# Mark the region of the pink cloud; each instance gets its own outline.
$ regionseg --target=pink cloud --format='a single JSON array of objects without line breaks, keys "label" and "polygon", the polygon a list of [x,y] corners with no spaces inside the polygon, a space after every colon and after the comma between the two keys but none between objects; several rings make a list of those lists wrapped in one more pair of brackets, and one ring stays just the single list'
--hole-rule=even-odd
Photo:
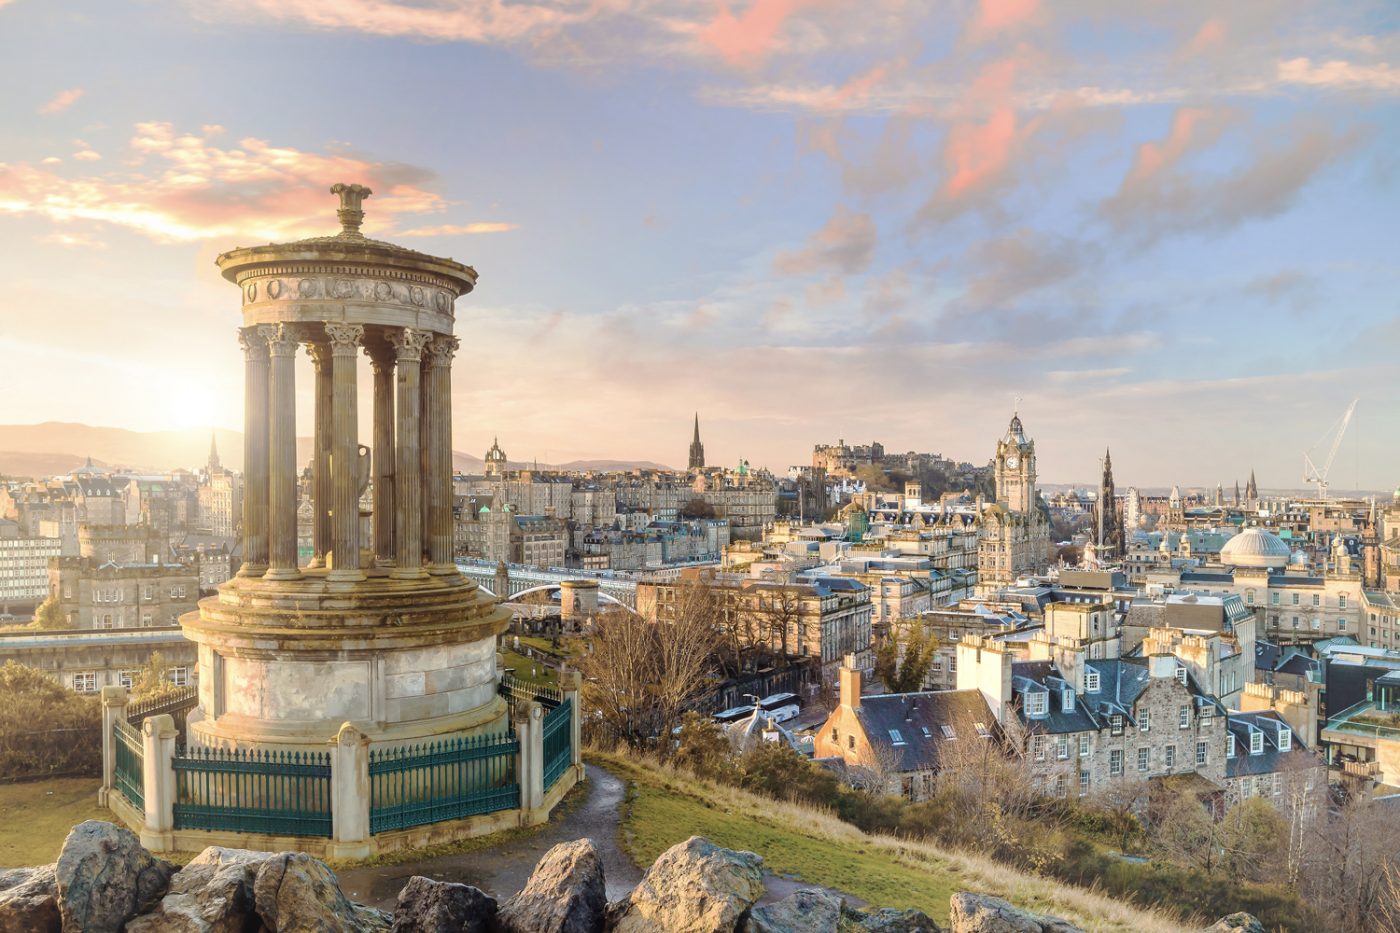
[{"label": "pink cloud", "polygon": [[714,19],[699,32],[700,41],[712,48],[733,65],[744,68],[755,65],[769,54],[775,46],[777,37],[784,24],[807,0],[755,0],[740,16],[735,16],[725,0],[720,0],[719,10]]},{"label": "pink cloud", "polygon": [[70,88],[59,93],[38,108],[40,114],[49,115],[59,113],[66,110],[79,100],[85,93],[84,88]]},{"label": "pink cloud", "polygon": [[368,204],[367,231],[392,229],[396,215],[440,211],[447,205],[440,196],[421,186],[430,174],[423,170],[343,155],[326,155],[278,146],[249,136],[226,148],[214,143],[222,128],[209,127],[197,134],[179,134],[170,123],[138,123],[129,144],[137,171],[69,177],[26,162],[0,166],[0,213],[38,215],[60,222],[81,219],[123,226],[160,241],[242,238],[243,242],[286,238],[335,232],[334,200],[326,191],[336,181],[366,182],[375,192]]},{"label": "pink cloud", "polygon": [[495,222],[476,222],[465,224],[428,226],[410,229],[397,232],[397,236],[444,236],[467,235],[506,232],[518,229],[519,224]]},{"label": "pink cloud", "polygon": [[1391,92],[1400,91],[1400,70],[1385,63],[1363,65],[1341,60],[1314,63],[1310,58],[1302,57],[1279,62],[1277,68],[1277,77],[1280,82],[1327,89],[1365,89]]},{"label": "pink cloud", "polygon": [[1147,142],[1139,146],[1133,163],[1123,183],[1124,189],[1141,184],[1153,176],[1172,166],[1194,148],[1201,148],[1214,143],[1228,122],[1229,114],[1225,111],[1194,107],[1180,107],[1174,115],[1167,137],[1159,142]]},{"label": "pink cloud", "polygon": [[486,43],[529,41],[538,35],[591,17],[597,10],[586,4],[575,2],[509,2],[505,0],[438,0],[426,3],[398,2],[391,0],[252,0],[245,6],[275,19],[300,22],[321,29],[345,29],[386,36],[413,36],[440,41],[468,41]]},{"label": "pink cloud", "polygon": [[807,274],[829,270],[847,274],[863,273],[869,267],[877,242],[877,228],[870,215],[851,211],[839,206],[826,225],[811,237],[804,248],[795,252],[784,252],[777,257],[775,268],[786,274]]},{"label": "pink cloud", "polygon": [[1204,53],[1221,46],[1226,34],[1226,24],[1223,18],[1216,16],[1205,20],[1193,36],[1182,49],[1182,56],[1193,57]]},{"label": "pink cloud", "polygon": [[1039,0],[981,0],[976,16],[971,24],[971,34],[976,38],[982,39],[996,34],[1013,30],[1034,20],[1039,12]]}]

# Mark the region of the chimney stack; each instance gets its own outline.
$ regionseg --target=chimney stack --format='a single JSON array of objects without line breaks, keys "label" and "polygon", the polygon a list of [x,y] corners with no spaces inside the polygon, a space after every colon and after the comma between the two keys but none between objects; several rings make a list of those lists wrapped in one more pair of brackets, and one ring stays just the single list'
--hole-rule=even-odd
[{"label": "chimney stack", "polygon": [[855,665],[855,655],[847,654],[839,673],[840,706],[857,711],[860,707],[860,700],[862,689],[862,673]]}]

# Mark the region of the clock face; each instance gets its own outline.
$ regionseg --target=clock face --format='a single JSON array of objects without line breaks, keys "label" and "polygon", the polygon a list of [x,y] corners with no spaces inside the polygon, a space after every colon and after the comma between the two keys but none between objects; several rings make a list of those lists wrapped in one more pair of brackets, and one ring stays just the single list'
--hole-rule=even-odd
[{"label": "clock face", "polygon": [[1011,469],[1016,469],[1019,464],[1019,458],[1015,454],[1006,459],[1006,466]]}]

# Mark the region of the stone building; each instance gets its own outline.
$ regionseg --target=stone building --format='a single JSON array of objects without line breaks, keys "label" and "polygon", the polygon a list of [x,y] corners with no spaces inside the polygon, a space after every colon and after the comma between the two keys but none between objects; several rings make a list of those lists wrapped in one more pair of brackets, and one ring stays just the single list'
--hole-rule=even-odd
[{"label": "stone building", "polygon": [[48,565],[50,560],[60,557],[61,541],[57,538],[21,536],[19,522],[0,518],[0,612],[8,611],[12,607],[32,606],[43,600],[48,592]]},{"label": "stone building", "polygon": [[195,610],[201,591],[198,567],[187,563],[169,563],[158,559],[145,562],[120,562],[89,557],[60,557],[50,561],[48,572],[48,592],[55,602],[56,611],[71,629],[123,629],[178,625],[180,616]]},{"label": "stone building", "polygon": [[1036,489],[1036,461],[1034,441],[1026,437],[1019,415],[1013,415],[1005,436],[998,441],[994,463],[996,501],[981,512],[981,531],[978,556],[978,593],[993,593],[1002,587],[1013,585],[1020,576],[1043,571],[1048,564],[1050,539],[1048,515]]},{"label": "stone building", "polygon": [[94,694],[109,686],[130,687],[157,653],[168,667],[168,678],[179,687],[193,684],[197,677],[195,645],[184,637],[178,628],[165,626],[158,628],[110,631],[42,632],[0,633],[0,664],[12,661],[43,671],[65,687],[84,694]]},{"label": "stone building", "polygon": [[210,456],[198,487],[199,521],[201,528],[216,536],[233,538],[238,532],[242,506],[242,476],[221,466],[215,440],[211,437]]},{"label": "stone building", "polygon": [[1262,798],[1281,807],[1288,807],[1301,803],[1317,814],[1325,803],[1320,797],[1328,785],[1327,765],[1306,743],[1287,720],[1274,710],[1231,713],[1229,717],[1224,784],[1226,803],[1231,804],[1253,797]]}]

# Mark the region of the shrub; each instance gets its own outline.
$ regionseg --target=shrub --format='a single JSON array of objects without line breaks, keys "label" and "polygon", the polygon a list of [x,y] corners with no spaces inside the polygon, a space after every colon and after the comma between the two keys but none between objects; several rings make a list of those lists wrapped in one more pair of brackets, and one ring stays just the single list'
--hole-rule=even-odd
[{"label": "shrub", "polygon": [[26,779],[65,774],[99,774],[101,766],[101,713],[97,701],[71,692],[43,672],[11,661],[0,667],[0,695],[6,700],[0,708],[0,780]]}]

